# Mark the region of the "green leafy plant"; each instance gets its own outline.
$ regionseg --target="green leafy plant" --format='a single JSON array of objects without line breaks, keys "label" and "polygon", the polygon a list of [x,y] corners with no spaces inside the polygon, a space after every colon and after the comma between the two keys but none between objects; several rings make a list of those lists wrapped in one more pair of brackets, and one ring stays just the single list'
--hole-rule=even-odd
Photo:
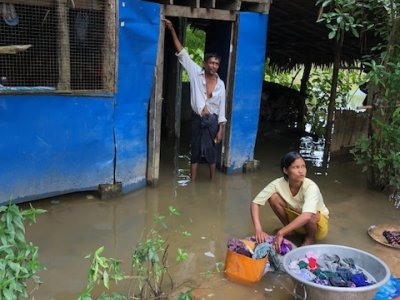
[{"label": "green leafy plant", "polygon": [[224,262],[217,262],[215,265],[215,269],[213,270],[208,270],[205,272],[203,272],[200,274],[203,278],[208,279],[214,274],[223,272]]},{"label": "green leafy plant", "polygon": [[[185,47],[188,52],[190,57],[200,66],[203,66],[204,57],[205,43],[205,38],[206,36],[205,31],[187,26],[185,34]],[[183,68],[182,81],[186,82],[190,81],[187,72]]]},{"label": "green leafy plant", "polygon": [[192,300],[192,292],[193,291],[189,290],[188,291],[180,293],[176,299],[177,300]]},{"label": "green leafy plant", "polygon": [[46,212],[41,209],[36,209],[31,206],[28,209],[22,210],[16,205],[11,203],[9,205],[0,207],[1,220],[0,225],[0,298],[8,300],[21,298],[28,298],[29,296],[27,289],[27,281],[32,280],[37,286],[29,293],[32,293],[38,287],[41,282],[37,272],[45,267],[38,262],[38,247],[25,240],[25,222],[32,223],[36,223],[36,215]]},{"label": "green leafy plant", "polygon": [[348,0],[318,0],[316,4],[321,5],[324,10],[324,12],[320,17],[318,21],[321,22],[325,22],[327,27],[330,31],[328,36],[330,39],[343,40],[345,32],[350,32],[356,37],[360,37],[359,32],[362,27],[362,24],[360,24],[360,20],[363,16],[364,9],[368,7],[364,1]]},{"label": "green leafy plant", "polygon": [[[170,266],[168,262],[168,258],[170,246],[167,238],[162,235],[169,229],[166,221],[166,217],[162,215],[158,215],[154,217],[152,226],[140,240],[133,250],[131,265],[132,270],[131,275],[125,275],[121,270],[121,261],[101,256],[105,248],[101,247],[92,255],[89,255],[85,258],[93,258],[89,270],[87,286],[85,290],[77,300],[91,300],[91,292],[96,285],[101,285],[108,289],[110,278],[117,283],[123,280],[130,280],[130,285],[129,290],[126,295],[115,293],[111,296],[104,294],[99,299],[107,300],[111,299],[115,300],[120,299],[157,299],[166,298],[173,290],[175,286],[169,271]],[[181,248],[177,248],[176,261],[180,262],[184,261],[188,258],[188,254]],[[171,206],[167,209],[170,217],[176,217],[180,216],[180,212],[175,208]],[[179,293],[178,299],[191,299],[191,290]],[[190,232],[177,230],[173,231],[178,233],[185,237],[190,236]],[[170,280],[166,285],[165,281],[166,277]]]},{"label": "green leafy plant", "polygon": [[391,120],[388,122],[384,122],[378,118],[373,118],[372,122],[375,127],[379,129],[379,134],[369,136],[365,135],[361,138],[356,146],[352,151],[358,164],[363,165],[363,171],[374,171],[374,176],[373,187],[378,187],[382,189],[388,186],[391,186],[395,188],[394,195],[400,188],[400,110],[398,107],[393,113]]},{"label": "green leafy plant", "polygon": [[[104,252],[104,247],[100,247],[92,254],[86,256],[87,259],[92,258],[92,262],[89,268],[87,286],[83,294],[78,297],[78,300],[91,300],[91,293],[94,287],[102,282],[106,289],[109,289],[110,279],[115,281],[117,283],[125,278],[124,274],[121,270],[121,261],[111,258],[107,258],[100,255]],[[112,299],[126,299],[121,295],[114,295]],[[108,299],[109,296],[103,295],[101,299]]]},{"label": "green leafy plant", "polygon": [[394,196],[400,191],[399,168],[400,155],[399,136],[399,124],[400,66],[400,6],[398,1],[387,0],[375,1],[365,1],[364,9],[367,9],[369,18],[362,20],[364,30],[373,32],[379,42],[373,49],[372,53],[364,58],[364,64],[368,70],[367,79],[369,93],[368,102],[371,108],[369,112],[371,121],[368,135],[363,137],[353,152],[356,162],[363,165],[368,174],[368,185],[372,188],[381,190],[390,187],[394,188]]}]

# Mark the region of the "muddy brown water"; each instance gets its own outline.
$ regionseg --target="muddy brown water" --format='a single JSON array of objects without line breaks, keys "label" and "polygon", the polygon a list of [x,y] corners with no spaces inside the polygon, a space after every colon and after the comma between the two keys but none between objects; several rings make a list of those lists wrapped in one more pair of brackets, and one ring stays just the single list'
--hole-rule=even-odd
[{"label": "muddy brown water", "polygon": [[[254,234],[249,212],[249,202],[269,181],[280,175],[279,166],[279,157],[290,148],[290,142],[268,138],[257,143],[255,158],[261,161],[261,169],[253,173],[229,175],[218,172],[212,182],[207,179],[207,165],[199,165],[198,181],[185,185],[177,175],[177,168],[186,169],[185,160],[161,158],[161,170],[159,186],[155,188],[147,187],[116,199],[100,200],[95,193],[88,192],[72,194],[34,201],[32,206],[48,210],[45,214],[39,216],[36,224],[27,228],[27,238],[39,247],[39,259],[47,268],[39,273],[43,283],[34,294],[36,300],[47,299],[68,300],[75,299],[85,289],[89,261],[83,257],[101,246],[105,246],[105,256],[123,259],[124,271],[128,272],[131,252],[146,228],[150,227],[155,214],[167,215],[168,206],[174,206],[182,215],[167,222],[169,226],[168,241],[171,246],[169,259],[171,273],[177,286],[190,286],[194,288],[193,295],[197,299],[294,299],[292,292],[294,286],[288,275],[267,273],[259,283],[250,285],[239,284],[227,280],[221,272],[216,272],[215,265],[225,261],[226,241],[232,237],[246,237]],[[338,244],[357,248],[369,252],[385,261],[394,275],[400,277],[400,250],[382,246],[370,238],[367,233],[368,226],[386,223],[400,225],[400,212],[388,199],[388,194],[367,189],[365,175],[350,159],[332,158],[327,174],[316,176],[320,171],[308,166],[308,176],[318,183],[330,212],[330,233],[323,243]],[[281,225],[267,205],[262,211],[262,222],[265,230],[270,233]],[[178,247],[183,248],[189,255],[188,260],[182,263],[175,262],[175,252]],[[176,233],[175,229],[188,231],[192,236],[184,238]],[[123,292],[127,287],[125,283],[118,288]]]}]

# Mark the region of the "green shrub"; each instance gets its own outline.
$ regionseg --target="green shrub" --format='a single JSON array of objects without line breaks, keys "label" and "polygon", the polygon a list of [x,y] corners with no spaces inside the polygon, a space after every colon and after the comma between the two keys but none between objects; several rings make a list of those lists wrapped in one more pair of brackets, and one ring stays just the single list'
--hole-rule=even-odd
[{"label": "green shrub", "polygon": [[37,285],[31,293],[35,290],[40,283],[40,279],[37,273],[39,270],[44,269],[43,265],[38,262],[38,247],[25,240],[25,222],[32,223],[36,222],[36,215],[45,212],[45,210],[39,209],[34,209],[31,205],[29,209],[22,210],[15,204],[10,203],[9,205],[0,207],[0,212],[1,216],[0,223],[0,299],[12,300],[10,299],[28,298],[27,283],[30,279]]}]

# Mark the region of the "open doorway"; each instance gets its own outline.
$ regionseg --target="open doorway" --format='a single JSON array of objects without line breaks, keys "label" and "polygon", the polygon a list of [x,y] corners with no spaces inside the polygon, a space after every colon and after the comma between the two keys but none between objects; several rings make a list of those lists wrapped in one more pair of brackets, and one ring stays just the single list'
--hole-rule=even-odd
[{"label": "open doorway", "polygon": [[[160,116],[161,120],[160,131],[161,136],[160,145],[160,168],[172,166],[169,162],[173,162],[174,173],[177,178],[179,184],[185,185],[189,181],[190,171],[190,152],[191,124],[190,87],[187,76],[176,58],[174,46],[169,32],[165,31],[164,36],[163,59],[163,67],[162,74],[163,82],[161,96],[163,100]],[[218,74],[225,84],[226,90],[226,116],[229,123],[230,109],[229,96],[231,92],[232,86],[230,77],[233,53],[232,48],[232,39],[234,27],[234,22],[216,20],[167,16],[173,23],[178,36],[193,59],[201,66],[205,52],[217,52],[222,58]],[[223,169],[223,160],[226,142],[219,144],[218,152],[217,169]],[[205,166],[199,165],[199,180],[202,176],[200,170]],[[157,151],[157,149],[149,149],[149,151]]]}]

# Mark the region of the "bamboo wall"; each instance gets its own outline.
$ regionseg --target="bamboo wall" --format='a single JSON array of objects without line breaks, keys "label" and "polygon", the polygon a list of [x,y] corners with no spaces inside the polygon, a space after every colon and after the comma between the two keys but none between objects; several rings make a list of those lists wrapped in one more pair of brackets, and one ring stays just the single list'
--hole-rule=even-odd
[{"label": "bamboo wall", "polygon": [[337,110],[335,113],[335,119],[334,132],[332,136],[331,149],[331,155],[335,155],[346,154],[352,148],[353,148],[362,134],[367,134],[368,128],[368,116],[367,112],[359,112],[351,110]]}]

